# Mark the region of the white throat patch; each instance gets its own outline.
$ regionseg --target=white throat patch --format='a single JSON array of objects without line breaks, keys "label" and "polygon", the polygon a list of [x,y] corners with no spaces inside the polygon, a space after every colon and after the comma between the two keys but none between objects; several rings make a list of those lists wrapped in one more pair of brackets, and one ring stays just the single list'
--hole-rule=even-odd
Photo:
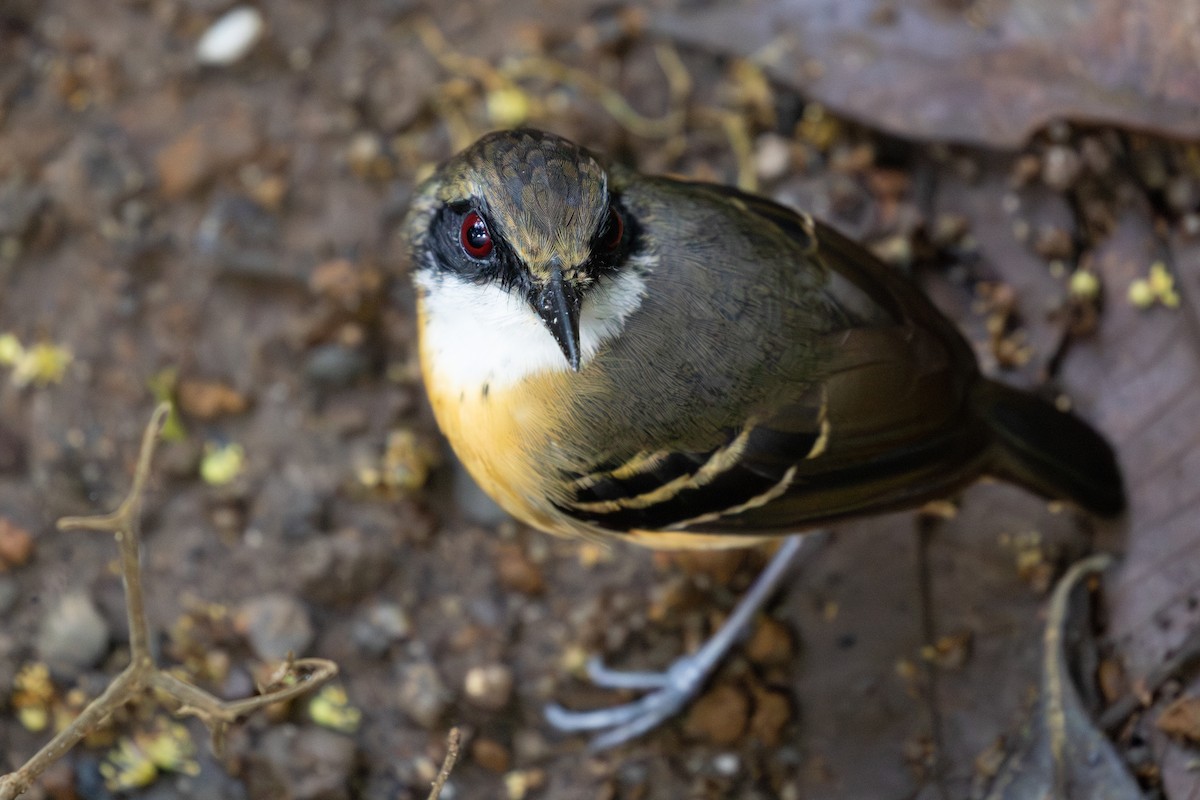
[{"label": "white throat patch", "polygon": [[[499,388],[516,383],[531,375],[548,370],[570,371],[570,366],[550,331],[524,299],[494,284],[476,285],[426,271],[417,274],[417,287],[423,291],[424,330],[420,331],[430,368],[449,390],[477,391],[485,384]],[[580,316],[581,367],[585,367],[601,345],[621,332],[627,317],[641,305],[646,282],[632,264],[614,276],[607,276],[584,295]]]}]

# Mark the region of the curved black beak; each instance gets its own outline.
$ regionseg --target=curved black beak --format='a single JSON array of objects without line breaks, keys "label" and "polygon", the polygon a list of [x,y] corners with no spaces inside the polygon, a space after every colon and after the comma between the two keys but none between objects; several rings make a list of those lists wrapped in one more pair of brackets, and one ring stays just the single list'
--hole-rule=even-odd
[{"label": "curved black beak", "polygon": [[581,296],[574,286],[563,281],[561,269],[556,268],[552,271],[550,280],[543,286],[534,290],[529,299],[530,303],[557,342],[573,371],[579,371],[581,363],[581,354],[579,328],[579,318],[581,302]]}]

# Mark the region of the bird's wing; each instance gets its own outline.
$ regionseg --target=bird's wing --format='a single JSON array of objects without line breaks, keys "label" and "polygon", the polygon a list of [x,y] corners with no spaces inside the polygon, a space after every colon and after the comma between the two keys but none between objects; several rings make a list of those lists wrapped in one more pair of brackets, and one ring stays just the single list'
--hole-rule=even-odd
[{"label": "bird's wing", "polygon": [[914,505],[952,491],[976,476],[989,438],[985,427],[972,421],[966,393],[975,374],[974,357],[962,336],[911,282],[832,229],[770,201],[723,187],[697,184],[693,187],[720,196],[792,239],[812,262],[832,276],[824,292],[825,311],[838,323],[820,335],[822,359],[818,369],[797,367],[797,378],[780,382],[787,388],[704,449],[671,447],[625,454],[564,476],[565,490],[556,504],[563,513],[588,525],[615,531],[665,531],[744,535],[792,532],[849,516]]}]

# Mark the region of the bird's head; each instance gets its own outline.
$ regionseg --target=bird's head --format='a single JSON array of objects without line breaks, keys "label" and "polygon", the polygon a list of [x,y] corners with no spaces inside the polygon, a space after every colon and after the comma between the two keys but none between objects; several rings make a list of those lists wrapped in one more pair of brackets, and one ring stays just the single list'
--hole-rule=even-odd
[{"label": "bird's head", "polygon": [[[580,368],[583,355],[580,330],[581,308],[586,297],[607,275],[617,271],[630,236],[619,201],[611,194],[607,171],[590,152],[562,138],[538,131],[522,130],[489,134],[442,165],[418,192],[406,224],[406,233],[413,253],[418,285],[428,290],[449,284],[505,300],[513,313],[535,314],[574,371]],[[526,311],[512,309],[513,301]]]}]

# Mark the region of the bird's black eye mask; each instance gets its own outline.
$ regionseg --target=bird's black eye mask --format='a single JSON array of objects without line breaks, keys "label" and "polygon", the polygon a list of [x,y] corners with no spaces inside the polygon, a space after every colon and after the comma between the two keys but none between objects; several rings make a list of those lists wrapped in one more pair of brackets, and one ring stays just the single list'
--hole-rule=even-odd
[{"label": "bird's black eye mask", "polygon": [[[490,222],[486,204],[476,199],[448,204],[439,208],[433,219],[428,240],[437,268],[462,280],[480,285],[495,283],[507,290],[515,289],[524,294],[533,291],[531,276],[513,250]],[[629,250],[636,238],[637,230],[615,196],[610,201],[605,222],[595,236],[590,249],[591,255],[582,267],[595,280],[615,270],[623,254]]]},{"label": "bird's black eye mask", "polygon": [[428,240],[438,269],[452,274],[464,281],[480,285],[496,283],[506,289],[515,288],[527,291],[530,287],[530,277],[512,250],[490,223],[485,205],[475,201],[463,201],[441,207],[436,213],[430,228],[431,234]]}]

